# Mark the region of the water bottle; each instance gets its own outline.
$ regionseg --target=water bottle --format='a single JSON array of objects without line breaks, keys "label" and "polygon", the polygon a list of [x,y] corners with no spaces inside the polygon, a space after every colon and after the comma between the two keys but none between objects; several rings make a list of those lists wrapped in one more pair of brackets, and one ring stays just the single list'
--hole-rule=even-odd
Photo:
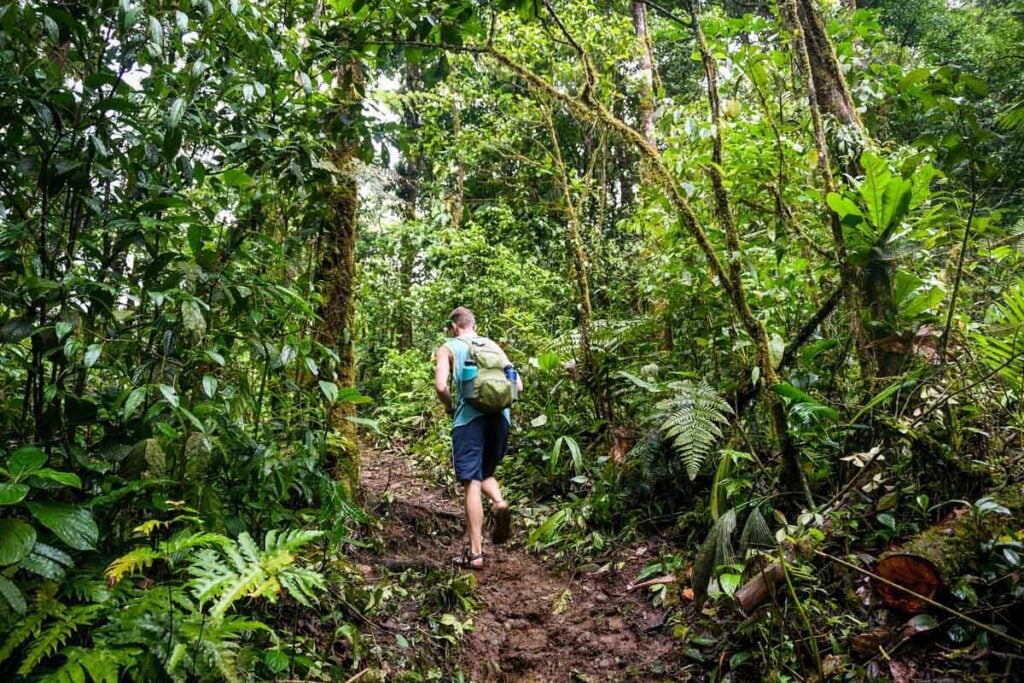
[{"label": "water bottle", "polygon": [[518,376],[517,372],[513,364],[509,364],[503,367],[506,378],[512,383],[512,397],[513,401],[518,399],[518,381],[517,383]]},{"label": "water bottle", "polygon": [[475,361],[471,359],[467,358],[464,364],[461,377],[461,382],[460,391],[462,399],[469,399],[475,397],[475,391],[474,380],[478,373],[478,369]]}]

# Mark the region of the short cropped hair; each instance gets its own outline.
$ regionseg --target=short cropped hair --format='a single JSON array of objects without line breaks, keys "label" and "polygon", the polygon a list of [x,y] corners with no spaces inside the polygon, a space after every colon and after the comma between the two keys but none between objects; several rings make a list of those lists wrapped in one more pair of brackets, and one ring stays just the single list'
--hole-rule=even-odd
[{"label": "short cropped hair", "polygon": [[450,323],[464,329],[476,326],[475,325],[475,317],[472,311],[465,307],[456,307],[450,314],[449,319]]}]

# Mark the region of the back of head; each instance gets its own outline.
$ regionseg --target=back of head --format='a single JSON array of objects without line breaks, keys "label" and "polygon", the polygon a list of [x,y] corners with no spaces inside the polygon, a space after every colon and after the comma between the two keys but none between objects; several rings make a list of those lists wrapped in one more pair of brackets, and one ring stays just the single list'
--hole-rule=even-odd
[{"label": "back of head", "polygon": [[475,317],[472,311],[465,307],[456,307],[450,314],[449,319],[452,325],[462,330],[470,331],[475,329]]}]

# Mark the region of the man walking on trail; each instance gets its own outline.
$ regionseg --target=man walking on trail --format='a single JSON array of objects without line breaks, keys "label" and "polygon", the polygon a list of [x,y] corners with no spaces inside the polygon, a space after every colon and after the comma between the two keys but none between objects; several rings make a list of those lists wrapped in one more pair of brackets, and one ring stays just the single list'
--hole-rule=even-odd
[{"label": "man walking on trail", "polygon": [[[436,350],[435,389],[439,399],[453,419],[452,440],[453,462],[457,479],[464,486],[466,520],[469,550],[463,564],[472,569],[484,568],[482,545],[483,511],[482,492],[491,499],[495,515],[495,527],[491,541],[497,544],[505,542],[510,535],[510,509],[494,476],[495,470],[505,453],[511,417],[510,407],[512,400],[522,389],[522,383],[504,351],[492,340],[476,334],[474,314],[466,307],[457,307],[449,316],[447,331],[453,336]],[[449,386],[449,377],[457,388],[455,401]]]}]

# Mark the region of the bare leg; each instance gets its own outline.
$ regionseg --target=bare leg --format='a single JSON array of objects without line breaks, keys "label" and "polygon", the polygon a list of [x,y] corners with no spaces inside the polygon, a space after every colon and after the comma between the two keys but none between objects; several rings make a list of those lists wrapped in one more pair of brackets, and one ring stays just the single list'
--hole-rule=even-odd
[{"label": "bare leg", "polygon": [[477,555],[482,553],[482,541],[483,509],[481,495],[481,481],[469,481],[464,484],[465,492],[465,507],[467,530],[471,555]]},{"label": "bare leg", "polygon": [[489,477],[481,483],[481,489],[491,500],[493,505],[498,508],[507,507],[507,503],[504,499],[497,480],[493,477]]}]

